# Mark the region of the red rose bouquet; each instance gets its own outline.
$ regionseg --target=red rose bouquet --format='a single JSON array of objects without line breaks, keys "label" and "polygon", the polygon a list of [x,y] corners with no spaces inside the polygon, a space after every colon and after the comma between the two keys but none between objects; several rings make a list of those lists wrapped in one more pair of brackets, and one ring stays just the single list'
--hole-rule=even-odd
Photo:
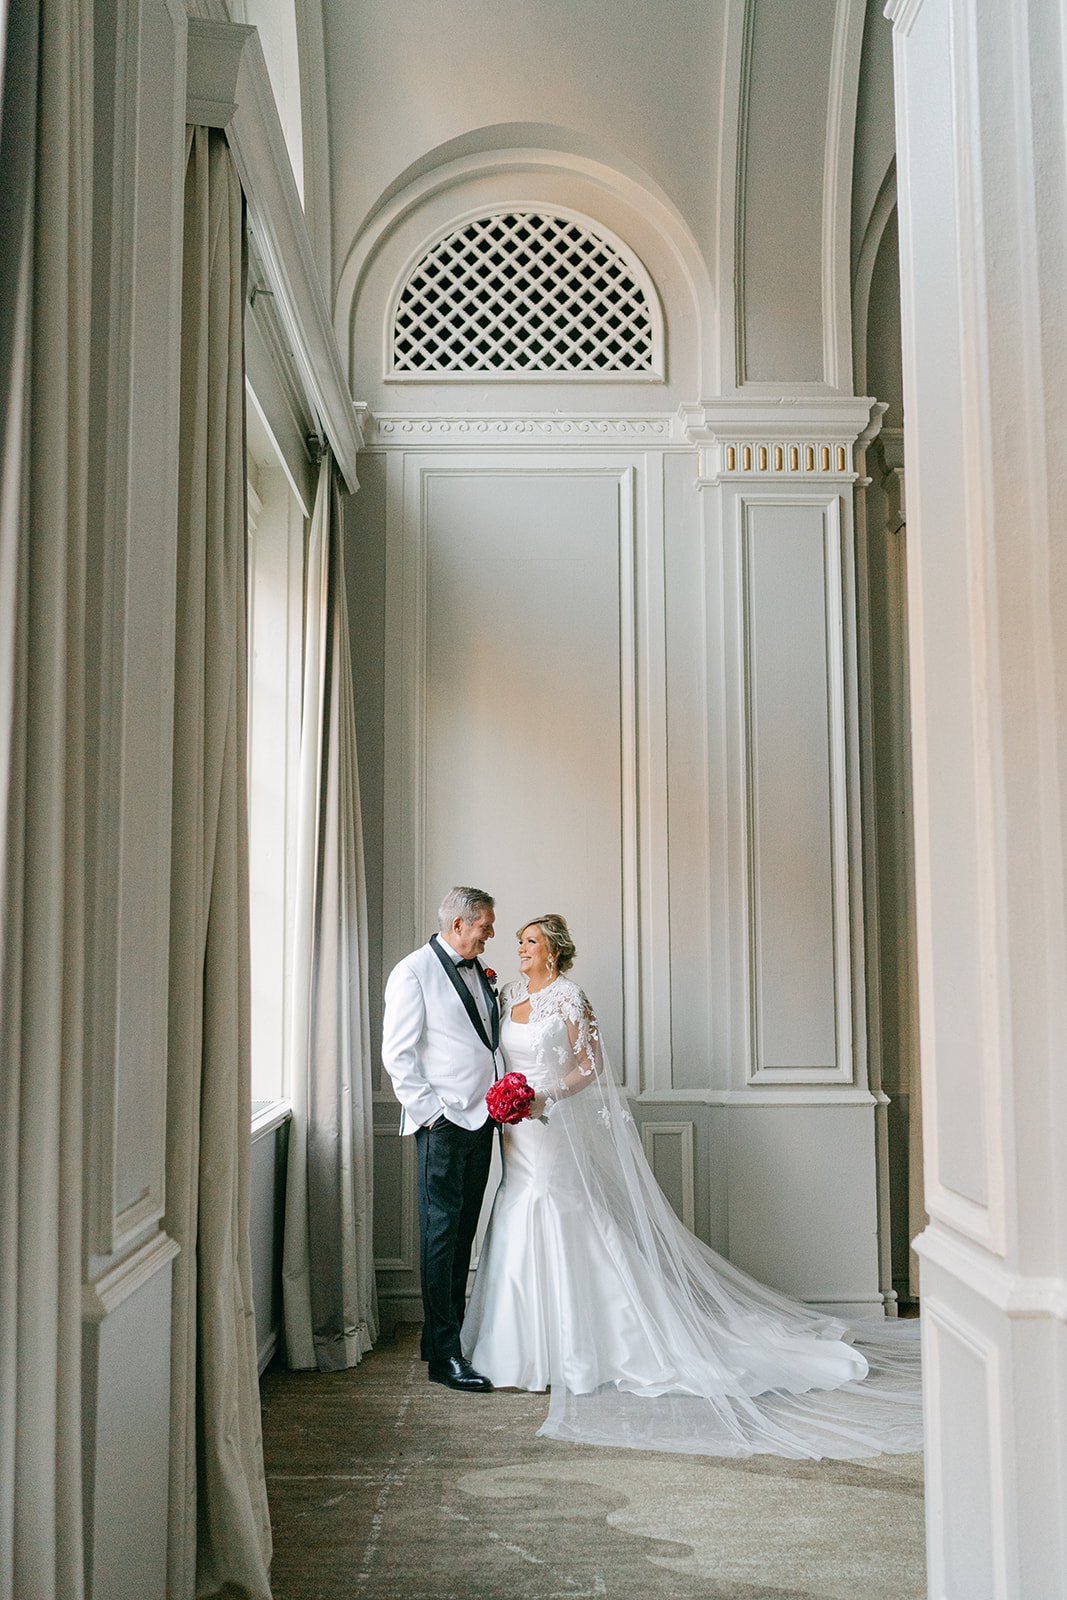
[{"label": "red rose bouquet", "polygon": [[501,1124],[515,1124],[527,1118],[535,1093],[521,1072],[508,1072],[492,1084],[485,1098],[490,1117]]}]

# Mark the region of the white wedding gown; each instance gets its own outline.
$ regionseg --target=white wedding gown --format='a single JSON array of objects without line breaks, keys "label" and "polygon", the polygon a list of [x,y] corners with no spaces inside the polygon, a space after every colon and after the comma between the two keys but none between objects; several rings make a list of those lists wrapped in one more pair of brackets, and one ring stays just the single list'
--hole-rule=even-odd
[{"label": "white wedding gown", "polygon": [[[761,1285],[729,1264],[683,1227],[655,1182],[626,1104],[613,1082],[590,1005],[579,987],[563,977],[531,997],[523,979],[502,992],[501,1045],[509,1070],[522,1072],[533,1087],[559,1097],[544,1122],[528,1121],[503,1129],[504,1169],[463,1330],[463,1353],[498,1386],[552,1391],[544,1435],[586,1442],[720,1455],[767,1453],[796,1457],[856,1457],[921,1448],[921,1409],[915,1324],[879,1321],[848,1327]],[[511,1020],[512,1005],[531,999],[531,1018],[525,1026]]]}]

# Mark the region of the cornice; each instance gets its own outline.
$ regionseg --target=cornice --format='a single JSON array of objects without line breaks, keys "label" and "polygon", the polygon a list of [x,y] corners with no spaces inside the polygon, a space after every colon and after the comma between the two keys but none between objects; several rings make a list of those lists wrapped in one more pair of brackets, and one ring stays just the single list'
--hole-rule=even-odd
[{"label": "cornice", "polygon": [[423,445],[446,448],[500,446],[533,446],[550,444],[554,447],[623,446],[627,448],[686,448],[687,441],[676,416],[670,413],[621,414],[617,413],[472,413],[384,412],[364,415],[364,432],[367,448],[409,448]]},{"label": "cornice", "polygon": [[699,450],[698,487],[710,487],[729,481],[844,483],[855,483],[860,475],[854,470],[853,447],[868,443],[877,433],[884,407],[868,398],[811,399],[786,396],[777,400],[736,398],[680,407],[679,420],[685,438]]},{"label": "cornice", "polygon": [[224,128],[248,207],[249,224],[310,410],[317,418],[350,490],[357,488],[356,461],[359,445],[347,382],[307,229],[257,30],[243,25],[190,18],[188,36],[187,119],[196,124]]}]

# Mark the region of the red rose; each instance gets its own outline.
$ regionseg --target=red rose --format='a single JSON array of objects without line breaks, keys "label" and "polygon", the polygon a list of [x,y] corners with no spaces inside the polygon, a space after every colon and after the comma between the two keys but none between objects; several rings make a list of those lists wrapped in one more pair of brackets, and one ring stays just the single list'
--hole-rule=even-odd
[{"label": "red rose", "polygon": [[521,1072],[509,1072],[494,1082],[486,1096],[486,1102],[491,1118],[499,1123],[514,1124],[526,1119],[529,1113],[529,1107],[534,1098],[534,1092]]}]

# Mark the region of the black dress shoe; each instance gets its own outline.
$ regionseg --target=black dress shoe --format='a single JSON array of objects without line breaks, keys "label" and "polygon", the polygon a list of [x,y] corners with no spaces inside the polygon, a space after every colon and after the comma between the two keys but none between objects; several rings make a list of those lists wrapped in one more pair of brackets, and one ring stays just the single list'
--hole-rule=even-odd
[{"label": "black dress shoe", "polygon": [[466,1392],[486,1393],[492,1391],[493,1386],[489,1379],[476,1372],[462,1355],[438,1360],[431,1360],[428,1364],[429,1381],[442,1384],[459,1391]]}]

